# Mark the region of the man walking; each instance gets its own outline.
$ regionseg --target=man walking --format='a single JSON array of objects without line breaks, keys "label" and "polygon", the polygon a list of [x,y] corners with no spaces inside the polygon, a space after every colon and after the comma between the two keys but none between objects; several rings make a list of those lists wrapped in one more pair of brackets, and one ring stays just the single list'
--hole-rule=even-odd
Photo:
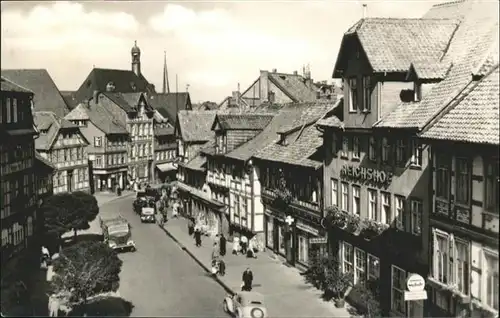
[{"label": "man walking", "polygon": [[252,290],[253,274],[249,267],[243,273],[242,278],[243,282],[242,291],[250,291]]},{"label": "man walking", "polygon": [[194,234],[196,246],[199,247],[201,246],[201,232],[199,228],[196,228]]},{"label": "man walking", "polygon": [[244,235],[240,238],[241,242],[242,254],[245,255],[247,254],[248,240],[248,238]]},{"label": "man walking", "polygon": [[221,256],[225,256],[226,252],[226,237],[225,239],[224,234],[221,234],[220,237],[219,242],[220,250],[220,254]]}]

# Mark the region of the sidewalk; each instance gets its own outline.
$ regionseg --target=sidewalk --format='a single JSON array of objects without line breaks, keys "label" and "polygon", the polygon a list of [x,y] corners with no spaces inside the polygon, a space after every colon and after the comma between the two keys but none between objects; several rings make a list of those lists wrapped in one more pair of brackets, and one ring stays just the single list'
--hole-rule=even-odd
[{"label": "sidewalk", "polygon": [[[239,291],[242,280],[242,273],[249,266],[254,274],[253,290],[262,293],[265,297],[267,309],[272,317],[350,317],[347,308],[336,308],[332,302],[326,302],[321,299],[321,292],[313,287],[305,283],[303,278],[297,269],[286,266],[279,261],[271,258],[267,252],[260,252],[257,259],[249,259],[242,255],[231,255],[232,246],[228,242],[227,247],[228,252],[224,258],[226,265],[226,275],[222,277],[218,276],[217,280],[230,294]],[[208,272],[210,271],[213,240],[209,237],[202,236],[202,247],[195,247],[194,238],[189,236],[187,232],[187,220],[183,218],[171,219],[164,225],[165,232],[175,241]]]}]

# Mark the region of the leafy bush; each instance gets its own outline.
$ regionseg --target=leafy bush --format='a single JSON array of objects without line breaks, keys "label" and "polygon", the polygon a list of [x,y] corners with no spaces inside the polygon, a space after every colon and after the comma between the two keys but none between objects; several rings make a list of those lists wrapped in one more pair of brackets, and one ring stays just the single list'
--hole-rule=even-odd
[{"label": "leafy bush", "polygon": [[329,258],[325,256],[322,256],[311,260],[309,270],[304,274],[305,280],[324,292],[323,297],[327,299],[335,298],[340,299],[344,299],[344,293],[351,284],[353,279],[352,273],[342,273],[340,269],[340,265],[337,259],[333,258]]}]

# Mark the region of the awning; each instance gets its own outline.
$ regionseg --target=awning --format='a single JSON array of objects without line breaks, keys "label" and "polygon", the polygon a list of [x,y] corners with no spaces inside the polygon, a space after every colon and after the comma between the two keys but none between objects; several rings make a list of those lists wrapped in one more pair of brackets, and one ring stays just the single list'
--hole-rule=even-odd
[{"label": "awning", "polygon": [[173,163],[169,162],[167,163],[165,163],[156,165],[156,169],[157,167],[160,171],[165,172],[170,171],[177,170],[177,168]]}]

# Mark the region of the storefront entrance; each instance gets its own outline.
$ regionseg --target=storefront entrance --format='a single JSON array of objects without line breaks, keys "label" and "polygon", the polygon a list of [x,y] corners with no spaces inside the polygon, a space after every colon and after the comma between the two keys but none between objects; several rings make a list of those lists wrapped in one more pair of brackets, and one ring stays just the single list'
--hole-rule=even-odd
[{"label": "storefront entrance", "polygon": [[293,227],[288,227],[284,221],[269,215],[266,215],[266,247],[271,250],[275,253],[285,258],[287,263],[293,266],[295,265],[295,244],[296,246],[294,231]]}]

